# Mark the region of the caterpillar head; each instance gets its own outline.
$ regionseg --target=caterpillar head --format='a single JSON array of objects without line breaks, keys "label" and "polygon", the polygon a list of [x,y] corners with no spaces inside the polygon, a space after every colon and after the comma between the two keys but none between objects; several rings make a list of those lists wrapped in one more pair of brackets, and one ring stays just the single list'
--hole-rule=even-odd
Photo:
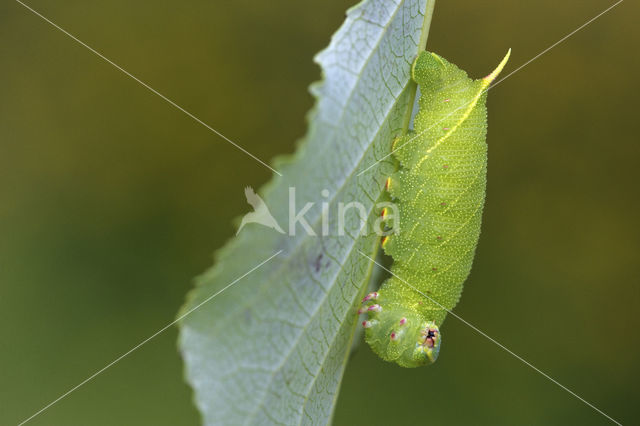
[{"label": "caterpillar head", "polygon": [[432,321],[427,321],[418,312],[392,304],[385,305],[375,302],[384,302],[378,300],[378,293],[372,293],[365,298],[363,307],[359,313],[367,313],[368,317],[362,324],[366,331],[365,338],[373,350],[382,358],[388,361],[395,362],[404,367],[417,367],[433,363],[437,359],[441,343],[441,334],[437,325]]},{"label": "caterpillar head", "polygon": [[424,51],[420,54],[413,63],[412,70],[412,77],[419,85],[423,86],[431,84],[438,84],[442,79],[449,64],[445,59],[434,53]]}]

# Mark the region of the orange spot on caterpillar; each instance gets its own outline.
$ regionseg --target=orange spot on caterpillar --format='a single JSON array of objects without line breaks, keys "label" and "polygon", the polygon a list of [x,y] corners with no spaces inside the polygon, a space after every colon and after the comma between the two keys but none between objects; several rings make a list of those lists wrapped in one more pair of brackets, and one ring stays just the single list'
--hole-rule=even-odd
[{"label": "orange spot on caterpillar", "polygon": [[386,180],[385,185],[385,190],[389,190],[391,186],[391,179],[389,176]]},{"label": "orange spot on caterpillar", "polygon": [[381,241],[381,246],[384,247],[387,243],[389,239],[389,237],[388,236],[384,236]]},{"label": "orange spot on caterpillar", "polygon": [[447,169],[450,167],[447,165],[443,165],[443,169]]},{"label": "orange spot on caterpillar", "polygon": [[382,209],[381,213],[381,217],[384,218],[387,216],[387,209],[386,207]]},{"label": "orange spot on caterpillar", "polygon": [[398,137],[397,137],[393,139],[391,149],[392,151],[395,150],[395,147],[397,143],[400,138]]},{"label": "orange spot on caterpillar", "polygon": [[436,239],[440,241],[441,239],[442,241],[442,236],[437,236]]},{"label": "orange spot on caterpillar", "polygon": [[441,204],[440,202],[440,206],[444,207],[448,205],[447,204],[446,202],[442,202]]}]

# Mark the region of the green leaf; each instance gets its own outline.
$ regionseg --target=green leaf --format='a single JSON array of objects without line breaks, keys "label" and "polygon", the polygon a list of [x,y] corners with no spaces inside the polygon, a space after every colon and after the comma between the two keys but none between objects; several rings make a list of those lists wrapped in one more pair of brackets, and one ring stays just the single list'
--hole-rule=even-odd
[{"label": "green leaf", "polygon": [[[363,224],[354,208],[345,215],[344,233],[338,232],[338,205],[353,202],[361,203],[368,218],[368,230],[379,213],[375,205],[385,197],[384,182],[394,167],[388,155],[393,137],[406,131],[409,124],[416,89],[410,78],[411,63],[425,44],[434,0],[367,0],[348,11],[345,23],[334,35],[328,48],[317,55],[316,60],[322,67],[324,80],[310,87],[318,102],[309,117],[309,131],[293,156],[276,159],[273,166],[284,175],[277,176],[259,192],[281,227],[287,232],[290,215],[290,187],[295,188],[295,211],[300,213],[307,202],[316,203],[303,215],[317,235],[310,236],[301,225],[294,226],[295,235],[289,235],[255,224],[249,224],[217,254],[215,266],[199,278],[181,313],[180,347],[185,361],[187,379],[195,391],[195,400],[206,424],[304,423],[325,424],[330,421],[356,326],[358,301],[363,296],[373,264],[359,252],[374,257],[380,240],[374,232],[363,234]],[[328,208],[329,220],[323,221],[322,203]],[[323,233],[323,222],[330,230]]]}]

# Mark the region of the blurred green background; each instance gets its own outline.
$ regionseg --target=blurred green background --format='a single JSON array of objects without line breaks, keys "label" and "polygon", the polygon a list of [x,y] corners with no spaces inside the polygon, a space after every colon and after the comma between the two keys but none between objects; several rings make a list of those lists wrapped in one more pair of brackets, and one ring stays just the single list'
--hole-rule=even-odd
[{"label": "blurred green background", "polygon": [[[0,390],[0,424],[16,424],[171,321],[195,277],[211,265],[211,253],[235,233],[231,219],[247,210],[242,189],[246,184],[258,187],[270,178],[269,171],[22,7],[11,0],[0,5]],[[639,272],[640,243],[638,77],[638,4],[627,1],[490,91],[490,154],[488,199],[475,266],[456,312],[621,422],[637,423],[640,391]],[[295,140],[305,133],[304,116],[313,103],[306,86],[320,77],[311,57],[328,43],[353,1],[270,0],[129,2],[121,0],[48,2],[32,0],[27,3],[265,161],[293,150]],[[607,424],[606,419],[452,317],[445,323],[446,343],[436,366],[410,371],[380,361],[362,344],[348,366],[335,417],[335,424]],[[511,46],[510,72],[613,3],[605,0],[537,1],[438,1],[428,46],[477,77],[485,75]],[[176,348],[176,331],[173,327],[33,420],[33,425],[191,425],[199,422]]]}]

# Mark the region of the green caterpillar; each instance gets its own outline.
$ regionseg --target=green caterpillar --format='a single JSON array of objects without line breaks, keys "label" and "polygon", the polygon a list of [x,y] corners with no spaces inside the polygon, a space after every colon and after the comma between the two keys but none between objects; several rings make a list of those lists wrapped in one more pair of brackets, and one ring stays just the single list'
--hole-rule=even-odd
[{"label": "green caterpillar", "polygon": [[[397,204],[400,218],[393,221],[403,229],[394,229],[394,234],[382,238],[382,247],[393,259],[392,276],[384,282],[379,291],[367,294],[359,313],[367,313],[368,317],[364,322],[366,341],[383,360],[393,361],[404,367],[415,367],[433,363],[438,356],[442,338],[439,329],[447,313],[459,300],[464,282],[470,271],[480,232],[481,218],[485,197],[487,157],[486,132],[486,95],[488,87],[504,67],[510,55],[510,50],[495,71],[481,79],[473,80],[463,71],[434,53],[422,52],[413,63],[412,78],[420,87],[419,110],[414,121],[414,131],[393,141],[393,154],[399,169],[387,179],[386,187]],[[381,215],[387,220],[387,210],[383,209]]]}]

